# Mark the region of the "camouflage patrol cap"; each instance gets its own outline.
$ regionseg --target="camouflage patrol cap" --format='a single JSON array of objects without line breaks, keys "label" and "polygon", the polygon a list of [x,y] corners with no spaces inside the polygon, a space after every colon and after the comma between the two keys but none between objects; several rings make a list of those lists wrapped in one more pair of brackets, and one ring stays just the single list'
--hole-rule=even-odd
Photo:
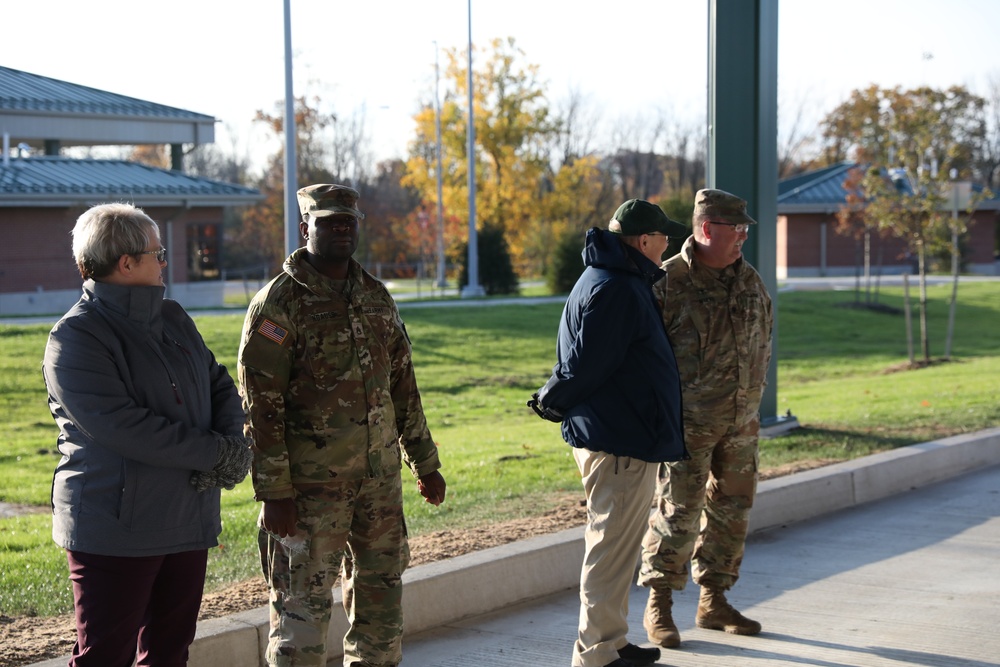
[{"label": "camouflage patrol cap", "polygon": [[632,199],[623,203],[616,211],[608,225],[609,231],[627,236],[636,236],[644,234],[659,233],[667,236],[684,237],[688,232],[686,226],[669,218],[660,207],[644,200]]},{"label": "camouflage patrol cap", "polygon": [[694,218],[710,218],[722,223],[737,224],[757,224],[757,221],[750,217],[746,211],[747,201],[725,191],[716,189],[703,189],[696,192],[694,210]]},{"label": "camouflage patrol cap", "polygon": [[303,219],[308,213],[317,218],[338,214],[350,214],[361,220],[364,216],[357,207],[359,192],[347,186],[335,184],[317,184],[302,188],[297,191],[298,203]]}]

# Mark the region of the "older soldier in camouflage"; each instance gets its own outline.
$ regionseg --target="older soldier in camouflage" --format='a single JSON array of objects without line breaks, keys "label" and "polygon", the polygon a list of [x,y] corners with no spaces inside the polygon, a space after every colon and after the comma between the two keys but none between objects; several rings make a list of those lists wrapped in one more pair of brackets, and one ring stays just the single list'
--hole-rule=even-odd
[{"label": "older soldier in camouflage", "polygon": [[411,362],[411,348],[396,305],[383,284],[368,273],[352,258],[358,242],[358,192],[345,186],[323,184],[299,189],[300,231],[307,244],[287,257],[282,272],[256,295],[247,311],[237,367],[255,451],[252,475],[256,499],[262,501],[259,542],[263,572],[270,587],[270,634],[265,659],[272,666],[326,666],[326,639],[332,609],[332,587],[341,570],[345,609],[351,626],[344,639],[344,665],[398,666],[402,631],[401,575],[410,561],[402,505],[401,461],[410,467],[426,500],[436,505],[444,500],[446,488],[436,449],[425,420]]},{"label": "older soldier in camouflage", "polygon": [[759,408],[770,360],[773,317],[771,300],[757,272],[742,258],[741,248],[754,221],[746,212],[746,202],[728,192],[710,189],[696,193],[692,235],[678,254],[663,264],[666,275],[653,288],[662,307],[665,326],[676,355],[682,381],[685,442],[690,459],[660,465],[656,507],[644,539],[639,584],[651,588],[643,623],[651,642],[667,648],[678,647],[681,638],[672,617],[672,591],[684,589],[690,574],[701,587],[696,626],[747,635],[760,633],[761,624],[743,616],[726,601],[725,592],[738,580],[750,512],[756,489],[758,461]]}]

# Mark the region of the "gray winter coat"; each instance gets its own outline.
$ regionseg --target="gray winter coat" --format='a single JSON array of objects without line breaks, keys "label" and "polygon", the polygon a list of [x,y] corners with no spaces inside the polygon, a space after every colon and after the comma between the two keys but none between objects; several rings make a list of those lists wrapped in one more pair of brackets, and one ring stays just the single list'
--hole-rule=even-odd
[{"label": "gray winter coat", "polygon": [[58,447],[63,456],[56,468],[52,486],[53,538],[61,547],[81,552],[117,556],[159,555],[214,547],[221,529],[219,488],[199,492],[188,482],[193,470],[209,471],[215,466],[219,447],[216,434],[243,435],[244,417],[238,393],[230,376],[206,346],[190,317],[177,302],[163,299],[163,286],[122,286],[86,280],[82,298],[51,330],[42,365],[51,411],[60,431]]}]

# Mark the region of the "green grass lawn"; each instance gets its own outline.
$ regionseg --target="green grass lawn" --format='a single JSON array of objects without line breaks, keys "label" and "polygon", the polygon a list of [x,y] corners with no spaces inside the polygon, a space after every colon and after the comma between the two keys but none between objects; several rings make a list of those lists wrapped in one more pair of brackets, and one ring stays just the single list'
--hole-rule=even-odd
[{"label": "green grass lawn", "polygon": [[[997,394],[1000,359],[1000,290],[994,282],[961,285],[952,361],[917,370],[898,370],[907,359],[903,316],[847,307],[854,297],[844,292],[792,292],[779,294],[778,403],[780,413],[791,410],[804,428],[761,443],[761,462],[765,471],[807,460],[835,461],[1000,424]],[[562,442],[557,425],[539,420],[524,404],[529,395],[546,380],[553,362],[560,304],[520,306],[401,308],[414,346],[414,359],[428,421],[440,451],[449,488],[447,501],[438,509],[421,501],[412,482],[406,485],[404,498],[411,535],[543,513],[570,494],[583,496],[568,445]],[[47,506],[52,472],[58,459],[55,449],[56,431],[46,405],[39,366],[49,326],[0,326],[0,397],[5,437],[0,438],[0,502]],[[51,518],[45,513],[0,519],[0,614],[58,614],[72,609],[64,553],[50,540]],[[211,550],[208,589],[258,575],[254,523],[258,510],[248,481],[231,491],[223,491],[223,548]],[[242,316],[196,316],[201,333],[222,362],[233,371]],[[930,288],[932,354],[942,354],[949,288]],[[883,289],[880,303],[901,308],[901,290]]]}]

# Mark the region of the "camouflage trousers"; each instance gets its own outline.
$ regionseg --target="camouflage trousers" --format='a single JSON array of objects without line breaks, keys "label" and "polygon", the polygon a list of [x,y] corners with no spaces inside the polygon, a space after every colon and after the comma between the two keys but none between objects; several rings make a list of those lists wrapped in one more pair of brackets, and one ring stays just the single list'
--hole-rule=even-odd
[{"label": "camouflage trousers", "polygon": [[757,486],[759,417],[755,416],[741,426],[730,424],[699,424],[696,416],[685,414],[685,443],[691,459],[659,465],[655,510],[652,514],[643,543],[642,562],[638,579],[640,585],[684,589],[690,573],[696,584],[728,590],[737,580],[743,556],[749,517]]},{"label": "camouflage trousers", "polygon": [[296,504],[298,514],[297,533],[292,540],[281,540],[261,529],[258,535],[263,573],[270,588],[270,633],[265,658],[269,667],[326,667],[326,643],[333,602],[332,587],[340,573],[344,606],[350,626],[344,638],[344,665],[371,667],[395,667],[401,660],[402,612],[402,574],[410,559],[403,512],[401,478],[398,472],[384,477],[330,483],[316,489],[298,493]]}]

